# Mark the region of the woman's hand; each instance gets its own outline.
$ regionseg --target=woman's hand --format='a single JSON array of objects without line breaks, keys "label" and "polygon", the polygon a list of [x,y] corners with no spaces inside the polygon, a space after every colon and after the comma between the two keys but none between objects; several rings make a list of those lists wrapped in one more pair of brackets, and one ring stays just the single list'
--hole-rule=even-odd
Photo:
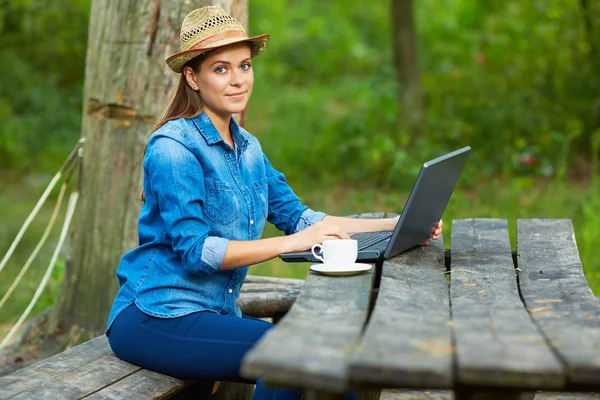
[{"label": "woman's hand", "polygon": [[391,231],[395,230],[400,218],[400,215],[398,215],[392,218],[387,218],[381,219],[382,223],[386,225],[381,229],[379,230],[387,231]]},{"label": "woman's hand", "polygon": [[438,240],[442,233],[443,220],[440,220],[433,229],[431,239],[426,240],[421,244],[425,245],[429,244],[431,240]]},{"label": "woman's hand", "polygon": [[287,236],[284,248],[284,253],[296,251],[301,251],[310,249],[315,244],[321,244],[324,240],[339,239],[349,239],[349,235],[336,226],[321,221],[297,233]]}]

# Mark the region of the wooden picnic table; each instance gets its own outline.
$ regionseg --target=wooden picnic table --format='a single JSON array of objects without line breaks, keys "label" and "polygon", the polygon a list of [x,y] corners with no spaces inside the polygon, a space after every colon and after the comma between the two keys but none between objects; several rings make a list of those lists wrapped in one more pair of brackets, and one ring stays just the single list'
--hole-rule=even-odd
[{"label": "wooden picnic table", "polygon": [[[343,392],[353,388],[361,398],[379,398],[379,390],[389,388],[453,390],[456,399],[490,399],[533,398],[536,391],[600,391],[600,308],[584,276],[570,220],[530,219],[517,220],[516,252],[511,247],[507,220],[503,219],[469,219],[452,221],[451,250],[444,250],[443,238],[429,245],[413,249],[377,265],[369,272],[354,276],[332,277],[310,272],[301,293],[286,316],[257,344],[244,360],[241,373],[250,378],[263,377],[268,385],[303,387],[307,399],[341,399]],[[358,217],[383,217],[382,212]]]}]

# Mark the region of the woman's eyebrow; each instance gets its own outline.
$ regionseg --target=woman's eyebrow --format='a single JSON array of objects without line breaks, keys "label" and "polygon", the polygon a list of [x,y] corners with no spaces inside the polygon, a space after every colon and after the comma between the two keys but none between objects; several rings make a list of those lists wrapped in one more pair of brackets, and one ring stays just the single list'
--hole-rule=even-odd
[{"label": "woman's eyebrow", "polygon": [[227,61],[219,60],[218,60],[214,62],[210,65],[212,66],[218,63],[227,64],[225,65],[230,65],[231,63]]},{"label": "woman's eyebrow", "polygon": [[[221,60],[217,60],[210,65],[211,67],[216,64],[220,63],[223,64],[230,65],[232,64],[228,61]],[[248,57],[240,62],[240,64],[243,63],[247,62],[251,60],[251,57]]]}]

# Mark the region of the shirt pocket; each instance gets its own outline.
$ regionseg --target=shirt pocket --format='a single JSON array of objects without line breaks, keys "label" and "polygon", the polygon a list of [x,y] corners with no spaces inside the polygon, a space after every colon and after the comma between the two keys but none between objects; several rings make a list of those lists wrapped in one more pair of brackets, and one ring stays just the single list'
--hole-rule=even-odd
[{"label": "shirt pocket", "polygon": [[228,225],[236,221],[240,218],[240,209],[239,200],[235,193],[233,186],[226,182],[220,181],[207,181],[207,200],[206,213],[209,218],[224,225]]},{"label": "shirt pocket", "polygon": [[264,217],[267,218],[268,208],[268,178],[265,177],[257,181],[252,184],[253,189],[256,196]]}]

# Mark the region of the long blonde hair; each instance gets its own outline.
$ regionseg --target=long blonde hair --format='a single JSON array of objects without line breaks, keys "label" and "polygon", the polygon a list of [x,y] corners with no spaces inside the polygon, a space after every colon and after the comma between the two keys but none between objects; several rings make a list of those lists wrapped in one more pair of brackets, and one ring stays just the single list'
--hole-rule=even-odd
[{"label": "long blonde hair", "polygon": [[[181,72],[179,83],[175,94],[167,106],[164,112],[158,121],[153,127],[151,133],[153,133],[169,121],[181,118],[192,118],[197,116],[203,111],[203,102],[200,93],[193,90],[186,81],[185,75]],[[210,52],[207,52],[189,61],[185,66],[190,66],[195,73],[198,73],[201,65]],[[145,199],[143,187],[140,193],[140,199],[143,203]],[[147,142],[143,152],[142,159],[145,154],[147,148],[148,142]]]}]

